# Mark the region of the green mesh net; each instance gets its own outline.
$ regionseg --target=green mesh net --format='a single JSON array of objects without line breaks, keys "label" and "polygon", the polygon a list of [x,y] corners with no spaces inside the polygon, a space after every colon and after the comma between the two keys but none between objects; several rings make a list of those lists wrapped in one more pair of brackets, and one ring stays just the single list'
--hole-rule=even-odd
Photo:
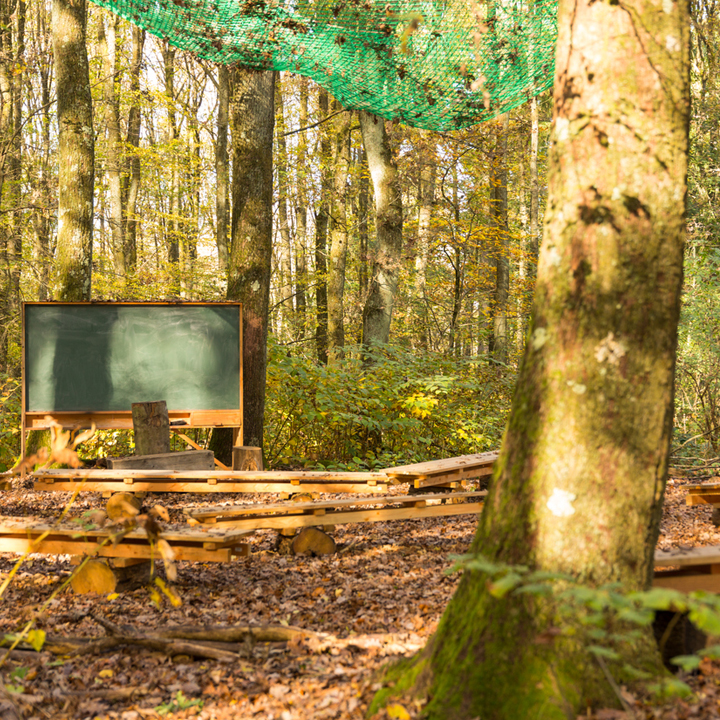
[{"label": "green mesh net", "polygon": [[345,107],[361,109],[417,127],[436,130],[456,129],[486,120],[514,108],[551,85],[553,74],[557,0],[500,0],[475,3],[462,0],[267,0],[95,0],[100,4],[175,46],[220,63],[237,63],[250,68],[288,70],[311,78],[331,92]]}]

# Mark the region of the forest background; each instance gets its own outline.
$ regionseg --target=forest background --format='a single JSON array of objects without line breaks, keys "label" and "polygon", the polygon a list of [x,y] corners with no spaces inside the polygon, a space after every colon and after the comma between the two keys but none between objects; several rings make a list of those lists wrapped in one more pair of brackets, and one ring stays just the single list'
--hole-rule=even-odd
[{"label": "forest background", "polygon": [[[372,184],[358,114],[344,108],[312,81],[284,72],[275,81],[272,260],[264,444],[267,465],[341,469],[368,469],[498,448],[528,321],[542,221],[551,96],[544,94],[500,118],[456,132],[432,132],[385,121],[382,134],[391,151],[388,167],[396,168],[397,205],[402,204],[402,242],[379,264],[397,278],[388,343],[369,343],[363,325],[380,252]],[[229,293],[232,146],[242,135],[229,71],[176,49],[96,6],[88,5],[86,39],[93,109],[95,174],[91,297],[95,300],[225,300]],[[0,386],[0,471],[13,466],[20,452],[21,301],[58,299],[58,141],[51,2],[0,0]],[[720,245],[717,240],[720,181],[720,89],[717,77],[718,6],[714,0],[693,2],[693,91],[686,282],[680,331],[676,405],[676,463],[701,471],[720,460]],[[100,432],[86,451],[91,455],[132,453],[132,440],[126,432]]]}]

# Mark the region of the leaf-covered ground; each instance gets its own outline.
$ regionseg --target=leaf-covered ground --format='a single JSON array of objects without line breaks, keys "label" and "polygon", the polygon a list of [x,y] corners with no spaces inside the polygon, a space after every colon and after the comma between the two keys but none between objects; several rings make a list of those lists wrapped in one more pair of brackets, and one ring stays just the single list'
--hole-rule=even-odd
[{"label": "leaf-covered ground", "polygon": [[[39,606],[73,570],[68,556],[33,556],[26,561],[0,601],[0,632],[15,632],[32,617],[49,636],[104,636],[92,614],[145,633],[170,625],[290,625],[325,634],[322,649],[312,640],[283,643],[245,643],[237,649],[244,659],[232,663],[167,656],[161,652],[133,647],[116,648],[99,654],[60,659],[46,652],[17,654],[3,668],[4,681],[16,690],[0,700],[0,718],[50,719],[108,718],[130,720],[161,717],[172,718],[299,720],[363,718],[377,683],[377,672],[388,660],[414,653],[430,637],[458,581],[445,573],[449,554],[466,552],[477,521],[467,516],[336,527],[335,536],[339,546],[338,555],[322,558],[285,556],[274,553],[275,531],[260,531],[250,538],[252,556],[227,564],[180,564],[176,588],[183,602],[177,609],[167,602],[156,608],[144,588],[112,598],[63,592],[38,616]],[[694,699],[654,706],[628,695],[633,715],[607,709],[586,717],[602,718],[661,718],[665,720],[720,717],[720,666],[705,660],[696,676],[686,678],[695,691]],[[710,522],[710,507],[686,508],[683,481],[678,479],[669,484],[659,547],[720,544],[720,533]],[[69,495],[33,492],[17,480],[10,491],[0,492],[0,515],[55,518]],[[146,498],[146,504],[161,503],[170,510],[172,521],[181,521],[183,506],[218,503],[218,496],[157,495]],[[72,514],[102,506],[100,495],[90,493],[77,500]],[[17,556],[0,553],[0,580],[12,569]],[[223,502],[267,502],[267,496],[222,496]],[[418,707],[394,707],[393,717],[417,717]]]}]

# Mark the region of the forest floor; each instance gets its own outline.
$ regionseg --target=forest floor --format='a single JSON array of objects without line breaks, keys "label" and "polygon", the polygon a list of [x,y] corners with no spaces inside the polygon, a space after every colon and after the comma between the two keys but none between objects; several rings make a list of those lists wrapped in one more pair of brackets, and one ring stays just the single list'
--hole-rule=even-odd
[{"label": "forest floor", "polygon": [[[0,633],[16,632],[33,616],[48,635],[103,637],[105,633],[93,616],[146,633],[170,625],[287,625],[327,634],[323,649],[311,641],[244,644],[241,662],[232,663],[167,656],[160,651],[125,646],[94,655],[58,658],[46,652],[27,652],[9,661],[1,672],[18,691],[0,699],[0,720],[192,718],[211,720],[306,720],[363,718],[377,685],[378,671],[390,660],[415,653],[432,634],[459,579],[447,574],[449,555],[466,553],[477,523],[473,516],[459,517],[338,526],[334,535],[340,549],[337,555],[318,558],[283,556],[274,552],[275,531],[260,531],[250,537],[252,555],[227,564],[180,563],[176,588],[183,605],[153,604],[146,588],[120,594],[117,598],[61,592],[40,615],[37,608],[72,571],[69,556],[31,556],[23,565],[0,601]],[[698,673],[685,679],[695,691],[692,699],[657,705],[629,695],[630,713],[608,709],[581,716],[600,720],[720,718],[720,664],[704,660]],[[682,478],[668,484],[660,548],[720,544],[720,532],[710,522],[711,507],[685,507]],[[18,479],[11,489],[0,493],[0,516],[56,517],[69,495],[62,493],[34,493]],[[180,521],[184,506],[217,505],[220,497],[165,494],[146,497],[145,504],[161,503],[170,511],[171,521]],[[71,515],[102,506],[99,493],[80,495]],[[11,570],[18,556],[0,553],[0,582]],[[392,718],[415,718],[419,708],[395,706]],[[267,496],[227,496],[222,502],[267,502]],[[377,718],[390,717],[385,710]]]}]

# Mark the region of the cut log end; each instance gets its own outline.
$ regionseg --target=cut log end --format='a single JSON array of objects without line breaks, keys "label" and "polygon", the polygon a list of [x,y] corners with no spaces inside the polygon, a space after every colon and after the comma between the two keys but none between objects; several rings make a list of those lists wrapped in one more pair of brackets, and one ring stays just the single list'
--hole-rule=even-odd
[{"label": "cut log end", "polygon": [[105,561],[92,559],[88,561],[75,572],[71,580],[71,586],[74,592],[78,594],[96,593],[97,594],[109,594],[115,592],[117,585],[117,578],[112,568],[111,569]]},{"label": "cut log end", "polygon": [[333,538],[323,531],[315,527],[306,527],[294,539],[292,545],[292,553],[295,555],[307,555],[316,556],[334,554],[336,551],[336,544]]},{"label": "cut log end", "polygon": [[108,518],[115,522],[133,518],[138,515],[142,504],[141,500],[133,494],[128,492],[119,492],[111,496],[108,501],[106,507],[106,513]]}]

